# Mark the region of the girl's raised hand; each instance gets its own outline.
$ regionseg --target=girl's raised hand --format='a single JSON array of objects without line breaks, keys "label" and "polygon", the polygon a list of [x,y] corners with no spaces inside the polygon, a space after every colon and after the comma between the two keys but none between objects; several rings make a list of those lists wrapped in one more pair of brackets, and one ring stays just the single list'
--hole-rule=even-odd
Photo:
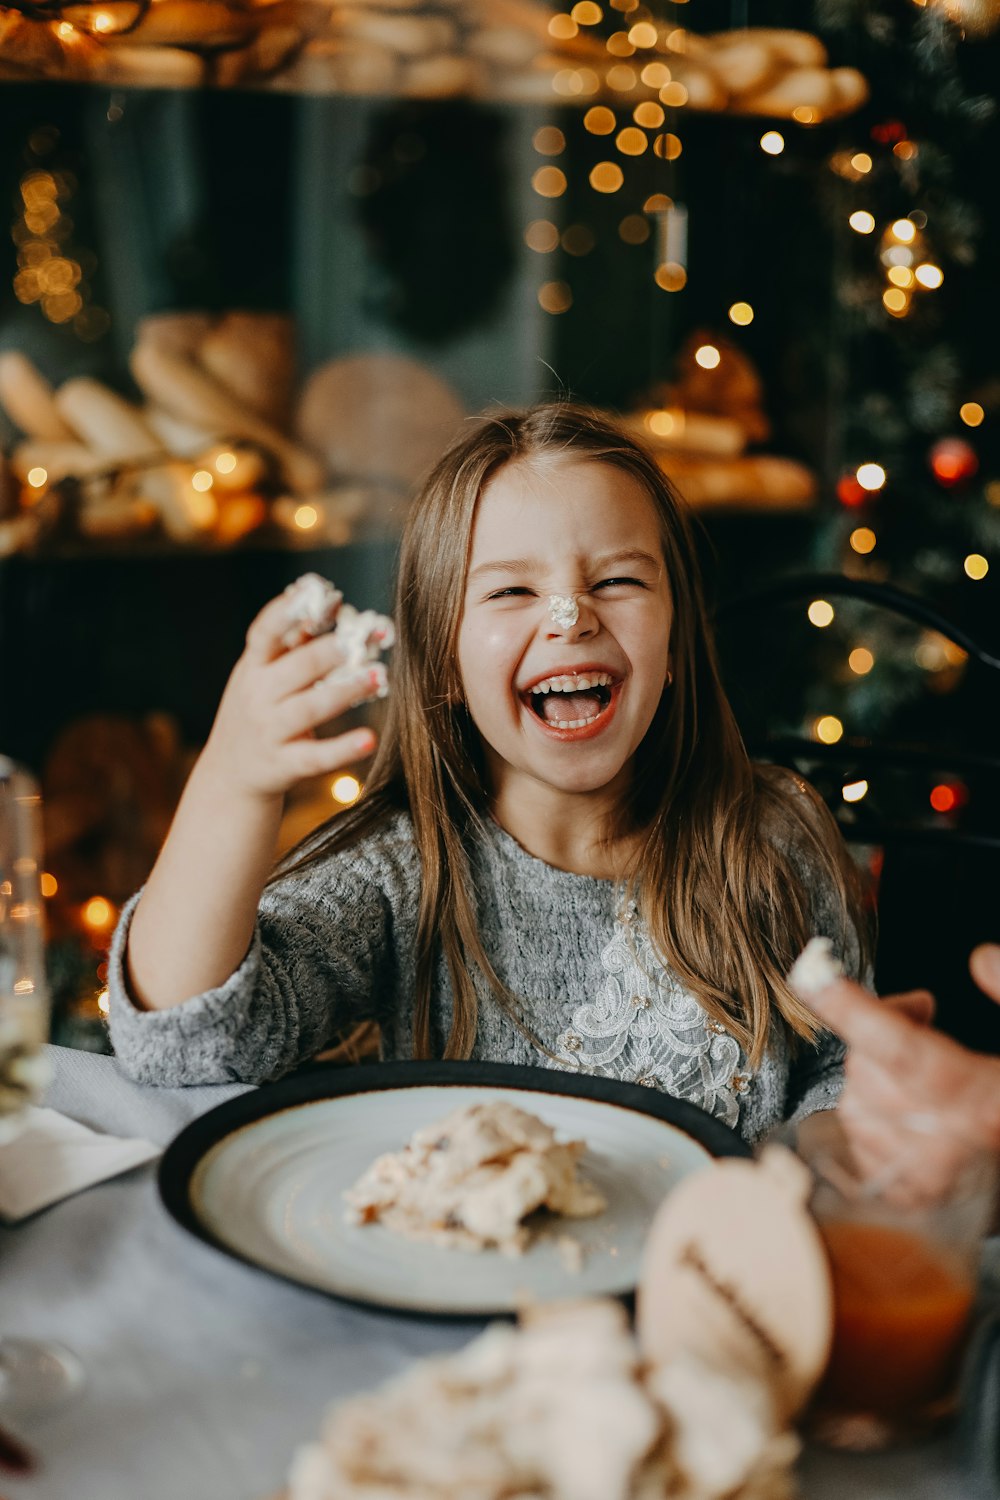
[{"label": "girl's raised hand", "polygon": [[289,627],[289,603],[282,594],[265,606],[248,629],[245,648],[228,681],[202,758],[204,768],[223,778],[229,792],[264,799],[282,796],[303,779],[332,772],[372,752],[377,738],[367,727],[320,739],[315,731],[353,707],[385,693],[385,667],[373,660],[360,667],[345,668],[345,652],[335,633],[324,634],[289,648],[282,641]]}]

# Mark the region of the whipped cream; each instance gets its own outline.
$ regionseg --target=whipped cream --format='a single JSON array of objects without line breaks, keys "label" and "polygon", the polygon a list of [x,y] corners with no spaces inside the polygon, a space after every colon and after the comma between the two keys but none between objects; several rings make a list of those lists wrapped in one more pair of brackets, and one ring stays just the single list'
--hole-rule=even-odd
[{"label": "whipped cream", "polygon": [[376,697],[386,697],[388,692],[388,677],[379,656],[395,642],[395,630],[391,619],[370,609],[360,611],[343,601],[343,593],[317,573],[306,573],[285,588],[287,626],[281,642],[289,650],[321,634],[333,633],[342,652],[342,662],[328,677],[334,681],[346,681],[355,677],[368,663],[374,663],[378,679]]}]

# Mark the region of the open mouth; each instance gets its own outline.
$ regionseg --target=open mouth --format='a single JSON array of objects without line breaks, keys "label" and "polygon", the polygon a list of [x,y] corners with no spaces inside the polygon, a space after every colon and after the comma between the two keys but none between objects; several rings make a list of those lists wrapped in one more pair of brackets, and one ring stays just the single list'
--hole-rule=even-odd
[{"label": "open mouth", "polygon": [[579,674],[557,674],[536,683],[521,696],[537,718],[550,729],[563,732],[588,728],[597,724],[616,698],[621,683],[608,673],[599,671]]}]

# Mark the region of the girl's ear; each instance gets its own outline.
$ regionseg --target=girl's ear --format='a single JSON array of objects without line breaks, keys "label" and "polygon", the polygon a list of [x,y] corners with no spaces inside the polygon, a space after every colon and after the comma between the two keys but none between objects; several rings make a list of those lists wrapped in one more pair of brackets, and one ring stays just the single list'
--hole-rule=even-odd
[{"label": "girl's ear", "polygon": [[672,662],[669,658],[665,674],[665,686],[667,687],[671,686],[673,679],[673,673]]}]

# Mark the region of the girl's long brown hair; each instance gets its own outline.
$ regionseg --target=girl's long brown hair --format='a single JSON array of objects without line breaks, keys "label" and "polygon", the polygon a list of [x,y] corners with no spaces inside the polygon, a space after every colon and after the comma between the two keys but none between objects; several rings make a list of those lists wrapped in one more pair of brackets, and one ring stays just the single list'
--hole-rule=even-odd
[{"label": "girl's long brown hair", "polygon": [[783,978],[812,931],[808,882],[841,892],[840,922],[847,942],[853,926],[864,959],[868,943],[856,877],[832,817],[815,793],[787,771],[751,765],[720,681],[691,527],[684,507],[650,455],[600,412],[565,401],[487,416],[453,445],[432,471],[408,515],[401,546],[394,612],[398,635],[392,663],[393,688],[384,732],[361,803],[322,826],[281,863],[281,876],[353,844],[396,812],[409,811],[422,871],[417,938],[414,1049],[416,1057],[433,1056],[432,993],[436,957],[443,952],[451,980],[454,1013],[443,1056],[468,1058],[476,1038],[478,1001],[473,973],[478,970],[497,1000],[521,1026],[518,1000],[502,985],[482,947],[467,838],[488,816],[488,788],[479,736],[464,707],[456,651],[476,504],[486,482],[507,462],[556,455],[604,462],[638,479],[656,508],[674,610],[671,649],[673,679],[638,750],[620,831],[646,830],[639,852],[623,875],[663,962],[759,1065],[777,1012],[796,1036],[813,1039],[816,1025]]}]

